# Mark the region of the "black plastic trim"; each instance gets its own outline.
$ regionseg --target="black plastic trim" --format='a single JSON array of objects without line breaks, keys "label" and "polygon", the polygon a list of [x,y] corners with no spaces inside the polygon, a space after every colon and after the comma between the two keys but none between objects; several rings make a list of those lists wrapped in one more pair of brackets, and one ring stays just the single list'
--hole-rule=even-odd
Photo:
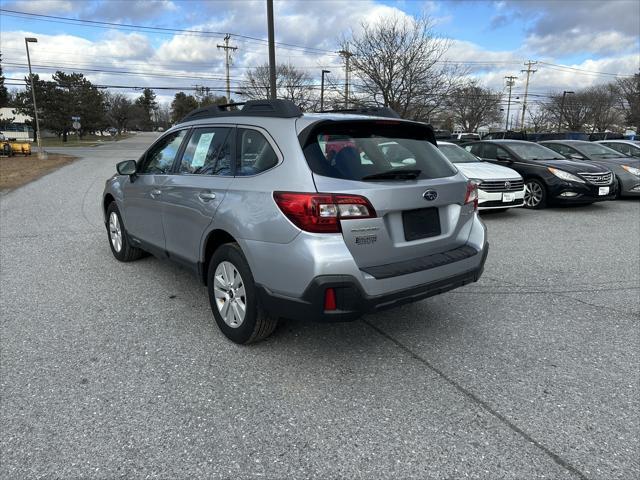
[{"label": "black plastic trim", "polygon": [[500,200],[492,200],[479,203],[479,208],[498,207],[496,208],[504,207],[523,206],[524,202],[523,198],[515,200],[511,202],[504,202]]},{"label": "black plastic trim", "polygon": [[[194,110],[188,114],[181,120],[177,123],[183,123],[195,120],[216,117],[249,116],[254,117],[291,118],[302,116],[302,111],[296,104],[289,100],[280,99],[274,100],[252,100],[242,103],[238,103],[222,105],[212,105]],[[228,108],[242,106],[242,109],[231,110]]]},{"label": "black plastic trim", "polygon": [[442,266],[462,260],[466,259],[478,254],[478,250],[468,245],[464,246],[444,252],[430,255],[423,257],[395,263],[364,268],[360,269],[378,279],[383,279],[422,271]]},{"label": "black plastic trim", "polygon": [[388,107],[360,107],[362,108],[342,109],[322,110],[315,113],[336,113],[351,114],[373,116],[390,118],[401,119],[400,115],[394,110]]},{"label": "black plastic trim", "polygon": [[[262,306],[274,316],[295,319],[324,322],[353,321],[365,314],[379,311],[424,299],[462,286],[477,281],[482,274],[489,247],[486,242],[482,259],[477,268],[449,277],[388,294],[373,296],[366,295],[355,278],[348,275],[330,275],[316,277],[310,284],[300,298],[283,297],[272,292],[266,287],[262,285],[256,285],[259,299]],[[337,310],[324,312],[324,293],[327,288],[334,288],[336,295]]]}]

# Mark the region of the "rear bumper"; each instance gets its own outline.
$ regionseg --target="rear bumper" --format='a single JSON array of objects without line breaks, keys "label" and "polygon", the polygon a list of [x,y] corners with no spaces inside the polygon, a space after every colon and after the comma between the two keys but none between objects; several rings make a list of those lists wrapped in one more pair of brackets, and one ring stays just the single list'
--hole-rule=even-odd
[{"label": "rear bumper", "polygon": [[[489,246],[485,243],[484,248],[476,254],[481,257],[477,267],[458,274],[401,290],[380,295],[367,295],[364,291],[355,277],[348,275],[324,275],[314,278],[304,292],[301,298],[286,297],[273,293],[266,286],[257,285],[258,296],[262,306],[274,316],[295,319],[325,322],[353,321],[367,313],[371,313],[413,302],[446,292],[478,280],[483,272]],[[331,311],[324,311],[325,290],[332,287],[336,295],[337,310]]]}]

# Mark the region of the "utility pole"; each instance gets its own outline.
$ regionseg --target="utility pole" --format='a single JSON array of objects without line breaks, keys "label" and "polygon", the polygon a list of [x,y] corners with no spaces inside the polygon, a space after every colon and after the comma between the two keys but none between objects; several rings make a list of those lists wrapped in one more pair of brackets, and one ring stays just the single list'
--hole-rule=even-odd
[{"label": "utility pole", "polygon": [[512,92],[512,88],[514,85],[517,77],[513,76],[507,76],[505,77],[506,81],[506,85],[509,89],[508,104],[506,116],[505,127],[505,131],[508,131],[509,123],[510,107]]},{"label": "utility pole", "polygon": [[563,93],[559,117],[558,129],[558,133],[560,133],[562,124],[562,120],[566,95],[569,94],[574,94],[574,92],[572,91],[563,91]]},{"label": "utility pole", "polygon": [[320,106],[320,111],[324,111],[324,90],[325,78],[325,74],[331,73],[330,71],[326,70],[323,69],[321,73],[321,85]]},{"label": "utility pole", "polygon": [[30,57],[29,50],[29,43],[36,43],[38,42],[37,38],[31,37],[25,38],[25,43],[27,56],[29,71],[29,78],[32,95],[33,104],[34,108],[34,114],[36,126],[35,131],[35,135],[38,148],[38,158],[41,160],[46,158],[42,148],[41,141],[41,133],[39,125],[38,110],[37,110],[35,90],[34,79],[31,67]]},{"label": "utility pole", "polygon": [[273,8],[273,0],[267,0],[267,10],[268,32],[269,69],[270,91],[270,99],[274,100],[277,98],[276,85],[276,70],[275,47],[274,19]]},{"label": "utility pole", "polygon": [[531,73],[532,74],[538,70],[532,70],[531,67],[538,63],[530,60],[524,64],[527,66],[527,70],[522,70],[520,71],[527,74],[525,86],[525,91],[524,95],[522,111],[520,125],[521,123],[521,129],[524,130],[524,123],[527,100],[529,83]]},{"label": "utility pole", "polygon": [[349,93],[350,71],[350,58],[354,55],[349,51],[348,42],[345,46],[345,49],[339,51],[338,54],[344,58],[345,58],[345,109],[349,109]]},{"label": "utility pole", "polygon": [[231,103],[230,80],[230,62],[231,60],[230,55],[230,51],[235,51],[238,47],[233,46],[229,46],[230,34],[226,34],[224,38],[224,45],[217,44],[217,49],[224,49],[225,53],[226,81],[226,85],[227,103]]}]

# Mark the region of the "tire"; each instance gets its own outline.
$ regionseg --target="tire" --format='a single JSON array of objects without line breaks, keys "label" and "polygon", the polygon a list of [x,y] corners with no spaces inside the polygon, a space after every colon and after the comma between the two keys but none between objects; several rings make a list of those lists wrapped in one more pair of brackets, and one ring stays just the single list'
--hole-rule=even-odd
[{"label": "tire", "polygon": [[[238,244],[234,243],[229,243],[221,246],[215,251],[210,261],[207,276],[208,291],[211,308],[215,319],[220,329],[228,339],[239,344],[250,344],[261,340],[272,334],[278,324],[278,319],[271,316],[263,309],[259,303],[253,277],[248,264]],[[244,305],[244,316],[242,316],[242,305]]]},{"label": "tire", "polygon": [[525,182],[524,207],[534,209],[541,209],[546,207],[547,201],[547,194],[546,189],[543,183],[536,179],[527,179]]},{"label": "tire", "polygon": [[112,253],[116,259],[122,262],[130,262],[138,259],[145,255],[144,251],[131,245],[123,223],[121,215],[117,206],[116,202],[111,202],[107,209],[107,222],[106,226],[109,243]]}]

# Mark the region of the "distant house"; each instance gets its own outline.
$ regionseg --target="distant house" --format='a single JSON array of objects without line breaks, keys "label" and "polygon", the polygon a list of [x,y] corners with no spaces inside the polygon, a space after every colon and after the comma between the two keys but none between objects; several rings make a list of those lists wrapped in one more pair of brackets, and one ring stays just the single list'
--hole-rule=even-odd
[{"label": "distant house", "polygon": [[7,138],[14,138],[18,140],[33,140],[34,136],[33,129],[25,122],[31,122],[31,117],[22,114],[16,113],[14,109],[10,107],[0,108],[0,121],[14,119],[11,123],[5,125],[4,122],[0,123],[0,134],[4,135]]}]

